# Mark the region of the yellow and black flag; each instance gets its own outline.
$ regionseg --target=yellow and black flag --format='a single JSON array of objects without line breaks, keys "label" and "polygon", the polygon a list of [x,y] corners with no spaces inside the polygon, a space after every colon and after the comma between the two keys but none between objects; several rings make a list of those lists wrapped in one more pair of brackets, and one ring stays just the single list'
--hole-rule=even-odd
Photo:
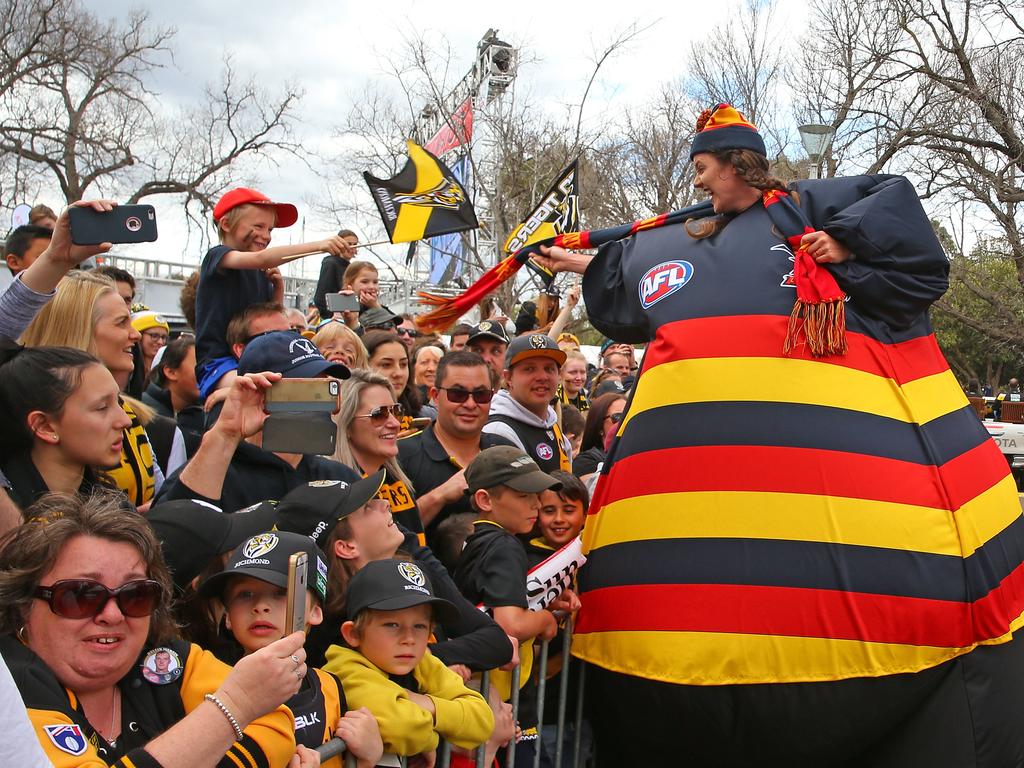
[{"label": "yellow and black flag", "polygon": [[[579,197],[577,175],[578,157],[560,173],[552,186],[533,210],[511,233],[504,246],[505,255],[510,255],[532,244],[543,241],[549,241],[553,238],[564,233],[579,231],[578,201]],[[526,264],[549,282],[554,276],[531,260]]]},{"label": "yellow and black flag", "polygon": [[390,179],[379,179],[364,171],[364,176],[392,243],[410,242],[434,236],[478,228],[476,216],[465,190],[445,164],[436,157],[412,141],[407,141],[409,159],[401,171]]}]

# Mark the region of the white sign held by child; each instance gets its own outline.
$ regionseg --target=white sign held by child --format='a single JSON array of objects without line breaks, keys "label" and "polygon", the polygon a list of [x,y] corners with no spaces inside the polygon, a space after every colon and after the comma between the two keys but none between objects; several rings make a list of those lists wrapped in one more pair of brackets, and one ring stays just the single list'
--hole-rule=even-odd
[{"label": "white sign held by child", "polygon": [[572,579],[577,570],[585,563],[587,558],[582,554],[582,542],[579,536],[556,552],[530,570],[527,575],[527,593],[529,609],[533,611],[542,610],[565,590],[572,587]]}]

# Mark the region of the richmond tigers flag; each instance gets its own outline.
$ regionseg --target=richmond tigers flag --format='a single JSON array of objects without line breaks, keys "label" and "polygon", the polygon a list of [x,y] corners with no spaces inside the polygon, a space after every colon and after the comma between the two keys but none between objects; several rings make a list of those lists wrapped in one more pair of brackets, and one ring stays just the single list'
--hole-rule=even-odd
[{"label": "richmond tigers flag", "polygon": [[[541,241],[548,241],[558,235],[579,230],[578,200],[579,196],[577,175],[578,157],[559,174],[555,182],[531,213],[512,231],[504,246],[504,254],[510,255],[528,246]],[[526,265],[550,283],[554,275],[531,260]]]},{"label": "richmond tigers flag", "polygon": [[364,176],[392,243],[409,242],[434,236],[478,228],[477,219],[465,190],[445,164],[414,142],[407,141],[409,159],[401,171],[390,179],[379,179],[364,171]]}]

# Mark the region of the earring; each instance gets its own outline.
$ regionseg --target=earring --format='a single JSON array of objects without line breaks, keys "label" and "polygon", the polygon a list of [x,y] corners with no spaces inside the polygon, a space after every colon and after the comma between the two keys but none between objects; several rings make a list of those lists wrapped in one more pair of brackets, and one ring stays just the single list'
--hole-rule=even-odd
[{"label": "earring", "polygon": [[23,625],[17,630],[16,635],[21,642],[27,645],[26,631],[26,627]]},{"label": "earring", "polygon": [[57,433],[53,433],[49,436],[54,440],[54,444],[59,444],[60,440],[59,435],[55,434]]}]

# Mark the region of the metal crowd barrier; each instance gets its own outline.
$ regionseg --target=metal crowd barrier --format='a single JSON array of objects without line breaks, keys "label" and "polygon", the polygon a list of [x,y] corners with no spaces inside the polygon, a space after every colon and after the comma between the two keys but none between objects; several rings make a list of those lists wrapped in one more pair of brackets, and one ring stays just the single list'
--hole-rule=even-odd
[{"label": "metal crowd barrier", "polygon": [[[585,686],[585,668],[581,663],[578,670],[579,677],[576,689],[576,709],[574,721],[572,762],[563,763],[563,752],[566,728],[566,715],[570,682],[572,634],[572,624],[569,620],[563,629],[561,643],[562,666],[556,678],[559,688],[557,707],[557,723],[554,768],[581,768],[582,753],[583,701]],[[538,671],[537,704],[538,733],[536,751],[532,767],[526,768],[540,768],[541,764],[545,707],[545,693],[549,682],[546,678],[546,670],[549,656],[549,641],[543,641],[539,647],[539,662],[535,647],[535,667]],[[335,737],[317,749],[322,761],[341,754],[346,747],[340,738]],[[514,720],[518,721],[520,670],[518,665],[513,669],[511,701]],[[443,740],[439,745],[435,768],[450,768],[452,757],[451,745]],[[505,768],[516,768],[514,736],[506,749]],[[481,675],[480,693],[487,702],[491,683],[489,671]],[[485,749],[481,747],[476,750],[475,768],[487,768]],[[345,753],[345,768],[355,768],[356,760],[351,754]],[[403,768],[407,765],[407,759],[401,756],[400,763]]]}]

